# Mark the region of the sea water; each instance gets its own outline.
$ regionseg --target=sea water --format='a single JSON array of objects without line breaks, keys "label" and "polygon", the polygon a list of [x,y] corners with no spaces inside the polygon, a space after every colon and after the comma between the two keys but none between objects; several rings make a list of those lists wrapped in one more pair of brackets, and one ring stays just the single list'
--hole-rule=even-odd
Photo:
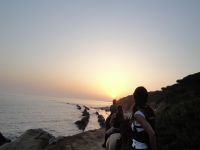
[{"label": "sea water", "polygon": [[[0,94],[0,132],[6,137],[11,139],[12,141],[15,140],[27,130],[30,129],[36,129],[40,128],[50,133],[56,137],[61,136],[65,136],[74,135],[86,131],[95,129],[99,129],[100,127],[96,113],[97,112],[102,115],[106,118],[109,113],[104,110],[99,109],[96,107],[102,107],[111,105],[111,102],[94,100],[71,99],[67,98],[47,97],[36,96],[18,95]],[[74,123],[78,120],[82,120],[82,113],[84,109],[83,105],[89,108],[90,117],[89,122],[87,126],[84,131],[79,129]],[[81,110],[77,109],[77,104],[81,106]]]}]

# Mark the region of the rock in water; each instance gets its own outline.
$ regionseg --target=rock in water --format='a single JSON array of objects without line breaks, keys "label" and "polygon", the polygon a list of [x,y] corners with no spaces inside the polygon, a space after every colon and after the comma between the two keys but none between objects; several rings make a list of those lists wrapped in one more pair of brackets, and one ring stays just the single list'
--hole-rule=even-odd
[{"label": "rock in water", "polygon": [[98,121],[101,127],[105,126],[105,119],[102,115],[98,115]]},{"label": "rock in water", "polygon": [[76,121],[75,123],[78,127],[80,130],[85,130],[86,127],[89,121],[89,116],[85,116],[80,120]]},{"label": "rock in water", "polygon": [[84,130],[85,130],[86,127],[89,121],[90,116],[89,111],[88,113],[86,107],[83,112],[81,113],[83,113],[82,116],[85,116],[80,120],[76,121],[75,123],[78,127],[79,129]]},{"label": "rock in water", "polygon": [[77,106],[78,107],[76,108],[80,110],[81,108],[77,103],[76,107]]},{"label": "rock in water", "polygon": [[0,150],[40,150],[44,148],[49,144],[49,140],[54,137],[49,133],[48,132],[41,130],[43,129],[29,129],[16,140],[10,143],[4,145],[0,147]]}]

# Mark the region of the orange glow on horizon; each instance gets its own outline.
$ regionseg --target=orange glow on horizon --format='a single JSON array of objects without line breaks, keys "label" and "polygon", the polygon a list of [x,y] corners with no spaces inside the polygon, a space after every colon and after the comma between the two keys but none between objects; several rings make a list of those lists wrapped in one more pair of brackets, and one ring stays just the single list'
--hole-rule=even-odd
[{"label": "orange glow on horizon", "polygon": [[112,98],[115,99],[116,97],[116,96],[113,92]]},{"label": "orange glow on horizon", "polygon": [[103,92],[105,96],[106,95],[112,98],[112,99],[116,98],[120,98],[124,96],[124,95],[127,91],[126,90],[129,84],[128,83],[127,77],[123,74],[118,72],[110,72],[106,74],[104,74],[100,77],[102,78],[98,80],[100,87],[100,88]]}]

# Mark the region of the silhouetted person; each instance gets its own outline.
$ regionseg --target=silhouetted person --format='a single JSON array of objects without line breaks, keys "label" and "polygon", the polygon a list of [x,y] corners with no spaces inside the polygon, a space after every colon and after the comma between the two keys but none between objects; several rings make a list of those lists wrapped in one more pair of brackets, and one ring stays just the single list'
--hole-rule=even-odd
[{"label": "silhouetted person", "polygon": [[[106,132],[109,128],[110,130],[110,121],[112,116],[116,111],[117,113],[117,103],[116,99],[113,99],[113,103],[110,107],[110,114],[106,119],[105,124],[106,122]],[[107,137],[105,133],[105,140],[103,144],[102,143],[102,147],[106,148],[105,147]]]},{"label": "silhouetted person", "polygon": [[116,132],[120,132],[120,128],[121,124],[122,123],[124,119],[122,106],[120,105],[118,105],[117,108],[117,112],[112,115],[111,117],[110,124],[111,128],[108,130],[107,130],[106,134],[110,135],[111,134],[115,132],[116,130]]}]

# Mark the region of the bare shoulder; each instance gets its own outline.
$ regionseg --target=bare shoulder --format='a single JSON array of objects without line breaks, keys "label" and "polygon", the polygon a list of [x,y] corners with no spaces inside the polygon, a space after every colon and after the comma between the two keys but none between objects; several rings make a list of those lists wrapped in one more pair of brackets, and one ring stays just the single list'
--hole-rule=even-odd
[{"label": "bare shoulder", "polygon": [[141,121],[144,122],[142,121],[148,122],[146,120],[142,115],[138,114],[134,114],[134,119],[135,117],[136,121],[140,123]]}]

